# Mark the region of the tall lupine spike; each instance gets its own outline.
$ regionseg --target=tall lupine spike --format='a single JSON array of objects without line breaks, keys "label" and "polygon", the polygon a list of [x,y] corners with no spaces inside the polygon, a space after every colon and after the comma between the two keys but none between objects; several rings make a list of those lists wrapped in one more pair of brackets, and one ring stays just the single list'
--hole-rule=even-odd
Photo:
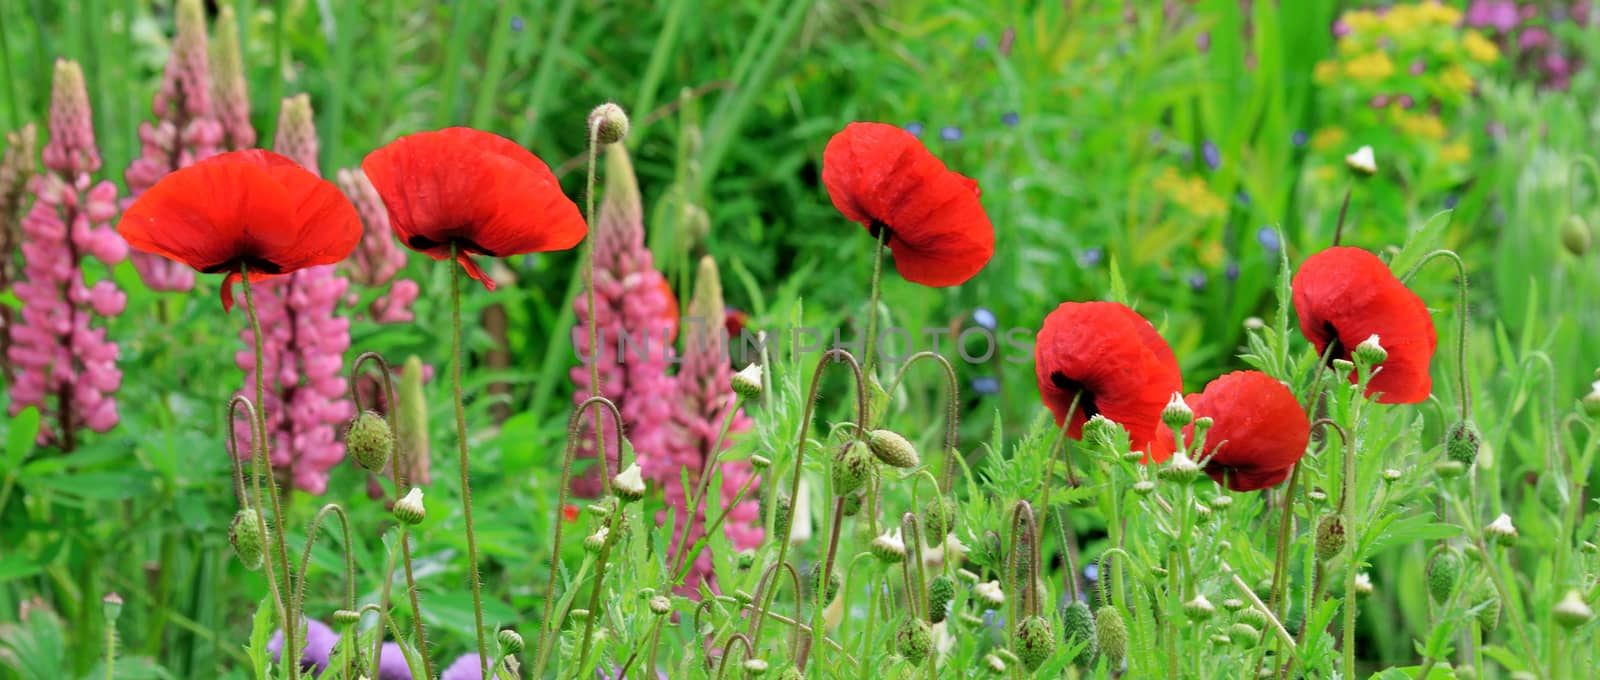
[{"label": "tall lupine spike", "polygon": [[[334,312],[350,286],[334,265],[321,265],[255,283],[255,304],[262,328],[264,412],[273,468],[286,470],[297,488],[317,495],[325,491],[329,470],[344,458],[346,446],[338,440],[338,430],[353,415],[353,405],[347,398],[347,383],[342,370],[342,355],[350,346],[349,319]],[[309,98],[302,94],[283,100],[274,148],[316,175],[317,141]],[[247,329],[239,334],[246,346],[236,354],[236,364],[246,373],[240,395],[255,394],[253,333]],[[235,431],[242,442],[251,440],[248,426],[240,423]]]},{"label": "tall lupine spike", "polygon": [[[131,163],[124,173],[130,195],[124,207],[170,172],[216,153],[224,137],[223,128],[213,116],[204,6],[202,0],[178,0],[176,8],[176,30],[161,84],[152,106],[156,121],[140,123],[141,156]],[[130,257],[145,284],[153,290],[182,292],[194,288],[194,271],[180,264],[155,255],[136,252]]]},{"label": "tall lupine spike", "polygon": [[37,406],[47,417],[38,437],[41,443],[54,443],[69,451],[75,447],[77,428],[106,432],[119,422],[113,394],[120,385],[122,374],[115,364],[119,347],[106,339],[106,329],[89,325],[94,316],[107,317],[122,313],[127,297],[107,277],[87,288],[81,268],[85,254],[113,266],[127,255],[127,245],[109,225],[116,214],[116,186],[107,180],[91,186],[91,174],[101,163],[94,142],[91,114],[82,71],[75,61],[56,61],[49,121],[50,140],[44,151],[46,174],[34,177],[29,184],[36,198],[22,225],[23,278],[15,284],[15,294],[23,302],[20,321],[6,329],[11,341],[7,353],[18,374],[11,386],[11,415],[28,406]]},{"label": "tall lupine spike", "polygon": [[[684,318],[684,355],[676,381],[677,393],[674,399],[667,458],[674,473],[680,467],[689,470],[691,482],[708,473],[704,468],[713,451],[725,418],[731,417],[727,437],[722,440],[720,449],[730,448],[732,436],[750,429],[753,423],[741,412],[728,413],[735,405],[736,398],[730,386],[731,370],[728,363],[725,331],[722,322],[725,309],[717,266],[709,256],[700,261],[694,296]],[[725,533],[737,549],[755,548],[762,539],[757,503],[747,500],[731,510],[724,525]],[[722,484],[720,495],[724,502],[730,501],[754,474],[747,461],[721,462]],[[687,491],[674,480],[665,487],[668,502],[677,509],[679,526],[684,521]],[[710,555],[703,551],[693,566],[687,585],[693,586],[710,573]],[[695,525],[690,534],[690,544],[704,534],[702,525],[707,512],[721,512],[717,509],[703,509],[694,519]]]},{"label": "tall lupine spike", "polygon": [[[668,448],[668,427],[674,383],[668,372],[678,325],[676,302],[664,277],[654,267],[652,254],[644,245],[643,211],[638,185],[626,150],[617,144],[607,147],[606,189],[593,232],[595,265],[596,318],[601,389],[597,392],[617,404],[645,477],[661,484],[677,484],[678,467],[662,455]],[[570,335],[581,356],[588,357],[590,323],[586,295],[579,295],[574,302],[577,321]],[[573,403],[580,403],[593,394],[588,365],[579,365],[569,371],[575,386]],[[600,493],[599,466],[591,466],[591,472],[573,482],[576,494],[594,497]],[[595,455],[593,433],[580,436],[578,455],[590,459]],[[613,457],[605,468],[615,473],[618,464]],[[612,441],[617,434],[606,429],[606,441]],[[585,425],[592,428],[592,420],[585,418]],[[610,428],[608,420],[601,427]]]},{"label": "tall lupine spike", "polygon": [[[17,274],[17,250],[21,240],[21,227],[25,197],[31,179],[36,172],[35,156],[37,139],[36,128],[31,122],[19,130],[7,133],[5,152],[0,158],[0,291],[9,290]],[[10,345],[8,329],[14,321],[14,311],[9,305],[0,305],[0,379],[9,385],[13,379],[13,373],[7,350]]]},{"label": "tall lupine spike", "polygon": [[240,28],[232,6],[225,5],[220,9],[213,28],[214,36],[210,55],[214,69],[211,94],[216,108],[216,117],[221,126],[223,147],[231,151],[255,147],[257,134],[250,120],[250,104],[239,36]]},{"label": "tall lupine spike", "polygon": [[347,168],[337,172],[337,184],[357,208],[364,226],[363,237],[355,252],[344,263],[345,271],[354,282],[364,287],[378,287],[390,283],[390,289],[372,303],[369,312],[373,320],[379,323],[408,323],[415,317],[410,308],[419,295],[420,289],[416,281],[409,279],[392,280],[406,264],[406,252],[399,247],[391,229],[386,209],[376,190],[360,168]]}]

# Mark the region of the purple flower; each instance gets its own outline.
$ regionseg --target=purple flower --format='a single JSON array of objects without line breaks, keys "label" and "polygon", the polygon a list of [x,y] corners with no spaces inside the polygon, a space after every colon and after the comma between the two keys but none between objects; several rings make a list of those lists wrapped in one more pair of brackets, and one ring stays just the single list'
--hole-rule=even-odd
[{"label": "purple flower", "polygon": [[914,136],[920,137],[925,128],[924,123],[914,121],[907,123],[904,127],[905,130]]},{"label": "purple flower", "polygon": [[1191,273],[1187,278],[1187,282],[1191,289],[1197,292],[1202,291],[1205,287],[1207,283],[1207,278],[1205,274],[1200,272]]},{"label": "purple flower", "polygon": [[972,316],[973,321],[981,327],[993,331],[997,326],[997,318],[993,311],[985,307],[979,307],[973,311]]},{"label": "purple flower", "polygon": [[974,392],[980,395],[988,395],[997,394],[1000,390],[1000,384],[997,378],[993,376],[976,376],[971,381],[971,387]]},{"label": "purple flower", "polygon": [[[306,622],[302,637],[297,640],[297,646],[301,648],[301,669],[319,674],[326,670],[334,647],[341,637],[324,623],[313,619],[301,619]],[[278,629],[268,643],[267,649],[274,661],[280,661],[283,645],[283,631]]]},{"label": "purple flower", "polygon": [[1206,140],[1202,146],[1202,157],[1206,165],[1212,170],[1217,170],[1220,166],[1222,161],[1219,149],[1211,140]]},{"label": "purple flower", "polygon": [[1308,136],[1305,130],[1296,130],[1292,135],[1291,140],[1293,145],[1297,147],[1304,147],[1308,141]]},{"label": "purple flower", "polygon": [[953,142],[960,141],[963,136],[961,129],[957,126],[949,125],[940,128],[940,140],[948,142]]},{"label": "purple flower", "polygon": [[471,653],[459,657],[442,672],[439,680],[483,680],[482,659],[477,653]]},{"label": "purple flower", "polygon": [[379,659],[378,680],[412,680],[413,676],[400,645],[395,642],[387,642],[382,645],[381,654]]},{"label": "purple flower", "polygon": [[1102,249],[1098,247],[1091,247],[1082,251],[1078,258],[1080,266],[1085,267],[1093,267],[1097,265],[1102,261],[1103,253]]},{"label": "purple flower", "polygon": [[1014,111],[1003,113],[1001,120],[1003,124],[1009,127],[1017,127],[1020,122],[1020,117],[1018,113]]},{"label": "purple flower", "polygon": [[1279,236],[1276,230],[1269,226],[1263,226],[1257,232],[1256,237],[1258,242],[1264,249],[1270,253],[1276,253],[1281,247]]}]

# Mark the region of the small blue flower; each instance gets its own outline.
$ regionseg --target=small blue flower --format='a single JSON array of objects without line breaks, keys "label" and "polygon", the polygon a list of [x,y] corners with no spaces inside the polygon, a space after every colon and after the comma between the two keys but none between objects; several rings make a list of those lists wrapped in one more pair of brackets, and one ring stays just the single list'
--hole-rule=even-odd
[{"label": "small blue flower", "polygon": [[1306,145],[1308,141],[1308,134],[1303,130],[1296,130],[1293,134],[1291,139],[1294,146],[1298,147],[1302,147]]},{"label": "small blue flower", "polygon": [[1018,113],[1014,111],[1002,114],[1001,119],[1002,123],[1009,127],[1017,127],[1020,121],[1020,117]]},{"label": "small blue flower", "polygon": [[1241,189],[1236,192],[1236,201],[1240,204],[1246,206],[1250,205],[1251,199],[1249,193],[1242,189]]},{"label": "small blue flower", "polygon": [[994,330],[997,326],[997,320],[995,315],[992,310],[984,307],[980,307],[975,309],[972,315],[973,321],[983,328],[990,330]]},{"label": "small blue flower", "polygon": [[521,33],[524,30],[525,24],[523,17],[519,16],[513,16],[510,20],[510,27],[512,31]]},{"label": "small blue flower", "polygon": [[1000,384],[997,378],[993,376],[978,376],[971,379],[971,388],[974,393],[981,395],[991,395],[999,393],[1000,389]]},{"label": "small blue flower", "polygon": [[904,127],[905,130],[914,136],[920,137],[924,130],[924,123],[914,121],[907,123]]},{"label": "small blue flower", "polygon": [[1460,196],[1456,194],[1452,193],[1445,196],[1443,204],[1445,209],[1454,209],[1459,202]]},{"label": "small blue flower", "polygon": [[1103,253],[1100,247],[1091,247],[1086,249],[1080,254],[1078,259],[1081,266],[1086,267],[1092,267],[1096,266],[1101,262]]},{"label": "small blue flower", "polygon": [[1281,247],[1279,236],[1276,230],[1269,226],[1264,226],[1259,229],[1256,235],[1258,241],[1263,248],[1270,253],[1276,253]]},{"label": "small blue flower", "polygon": [[1187,277],[1187,283],[1194,291],[1198,292],[1203,290],[1207,283],[1207,278],[1204,273],[1196,272]]},{"label": "small blue flower", "polygon": [[962,140],[962,133],[961,128],[951,125],[940,128],[940,140],[948,142],[955,142]]},{"label": "small blue flower", "polygon": [[985,35],[980,34],[974,38],[974,48],[978,50],[986,50],[989,46],[989,38]]},{"label": "small blue flower", "polygon": [[1237,280],[1240,274],[1240,265],[1236,262],[1229,262],[1226,267],[1225,272],[1226,277],[1229,281],[1233,281]]},{"label": "small blue flower", "polygon": [[1212,141],[1208,140],[1202,144],[1202,157],[1207,166],[1212,170],[1217,170],[1220,166],[1222,161],[1220,151]]}]

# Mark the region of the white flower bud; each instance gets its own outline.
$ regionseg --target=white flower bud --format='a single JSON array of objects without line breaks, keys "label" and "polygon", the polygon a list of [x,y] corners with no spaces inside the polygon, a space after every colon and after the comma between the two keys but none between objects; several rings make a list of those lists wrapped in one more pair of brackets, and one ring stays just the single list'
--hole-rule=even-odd
[{"label": "white flower bud", "polygon": [[403,497],[395,502],[393,511],[397,519],[406,524],[411,525],[419,524],[426,516],[422,490],[414,487]]},{"label": "white flower bud", "polygon": [[1377,171],[1374,152],[1370,145],[1363,145],[1354,152],[1345,156],[1345,163],[1352,170],[1360,175],[1369,176],[1374,175]]},{"label": "white flower bud", "polygon": [[626,502],[634,502],[643,498],[647,489],[645,482],[642,477],[640,466],[635,462],[615,476],[612,481],[613,490],[619,498]]},{"label": "white flower bud", "polygon": [[734,392],[744,399],[754,399],[759,397],[763,391],[762,374],[762,366],[752,363],[734,374],[729,381]]}]

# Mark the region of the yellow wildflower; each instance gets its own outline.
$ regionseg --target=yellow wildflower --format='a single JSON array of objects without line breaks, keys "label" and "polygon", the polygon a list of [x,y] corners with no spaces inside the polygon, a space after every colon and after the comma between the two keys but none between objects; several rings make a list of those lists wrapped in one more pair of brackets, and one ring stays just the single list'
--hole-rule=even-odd
[{"label": "yellow wildflower", "polygon": [[1340,127],[1328,127],[1317,130],[1309,142],[1312,149],[1318,151],[1325,151],[1343,145],[1347,137],[1346,132]]},{"label": "yellow wildflower", "polygon": [[1337,79],[1339,72],[1339,65],[1336,61],[1330,60],[1324,60],[1317,63],[1314,70],[1314,82],[1320,85],[1330,85]]},{"label": "yellow wildflower", "polygon": [[1462,36],[1461,43],[1469,57],[1481,63],[1490,63],[1495,61],[1501,56],[1498,47],[1476,30],[1468,30]]},{"label": "yellow wildflower", "polygon": [[1397,127],[1407,135],[1430,140],[1442,140],[1447,136],[1448,132],[1444,124],[1437,116],[1430,114],[1411,114],[1401,110],[1393,110],[1393,120]]},{"label": "yellow wildflower", "polygon": [[1458,140],[1444,145],[1440,147],[1438,154],[1440,160],[1445,163],[1455,165],[1464,164],[1471,160],[1472,155],[1471,148],[1464,142]]},{"label": "yellow wildflower", "polygon": [[1360,33],[1370,31],[1378,26],[1380,21],[1376,13],[1370,10],[1358,10],[1345,13],[1342,20],[1352,33]]},{"label": "yellow wildflower", "polygon": [[1452,65],[1441,73],[1439,82],[1446,88],[1452,91],[1463,94],[1471,93],[1475,86],[1475,82],[1469,73],[1459,65]]},{"label": "yellow wildflower", "polygon": [[1353,79],[1360,81],[1378,81],[1383,80],[1391,76],[1395,70],[1394,64],[1387,53],[1380,51],[1373,51],[1355,58],[1345,63],[1344,68],[1345,74]]},{"label": "yellow wildflower", "polygon": [[1184,177],[1175,168],[1168,166],[1153,182],[1153,186],[1170,201],[1192,215],[1202,218],[1220,217],[1226,210],[1226,203],[1212,192],[1204,180],[1198,177]]},{"label": "yellow wildflower", "polygon": [[1455,26],[1461,21],[1462,17],[1461,11],[1453,6],[1444,4],[1435,0],[1430,0],[1419,5],[1422,13],[1428,20],[1437,25],[1446,26]]},{"label": "yellow wildflower", "polygon": [[1385,13],[1381,19],[1384,32],[1390,35],[1399,36],[1407,35],[1416,30],[1424,18],[1417,5],[1407,5],[1403,4],[1393,6]]},{"label": "yellow wildflower", "polygon": [[1325,183],[1334,179],[1336,174],[1335,168],[1330,165],[1320,165],[1313,172],[1313,177],[1316,181]]}]

